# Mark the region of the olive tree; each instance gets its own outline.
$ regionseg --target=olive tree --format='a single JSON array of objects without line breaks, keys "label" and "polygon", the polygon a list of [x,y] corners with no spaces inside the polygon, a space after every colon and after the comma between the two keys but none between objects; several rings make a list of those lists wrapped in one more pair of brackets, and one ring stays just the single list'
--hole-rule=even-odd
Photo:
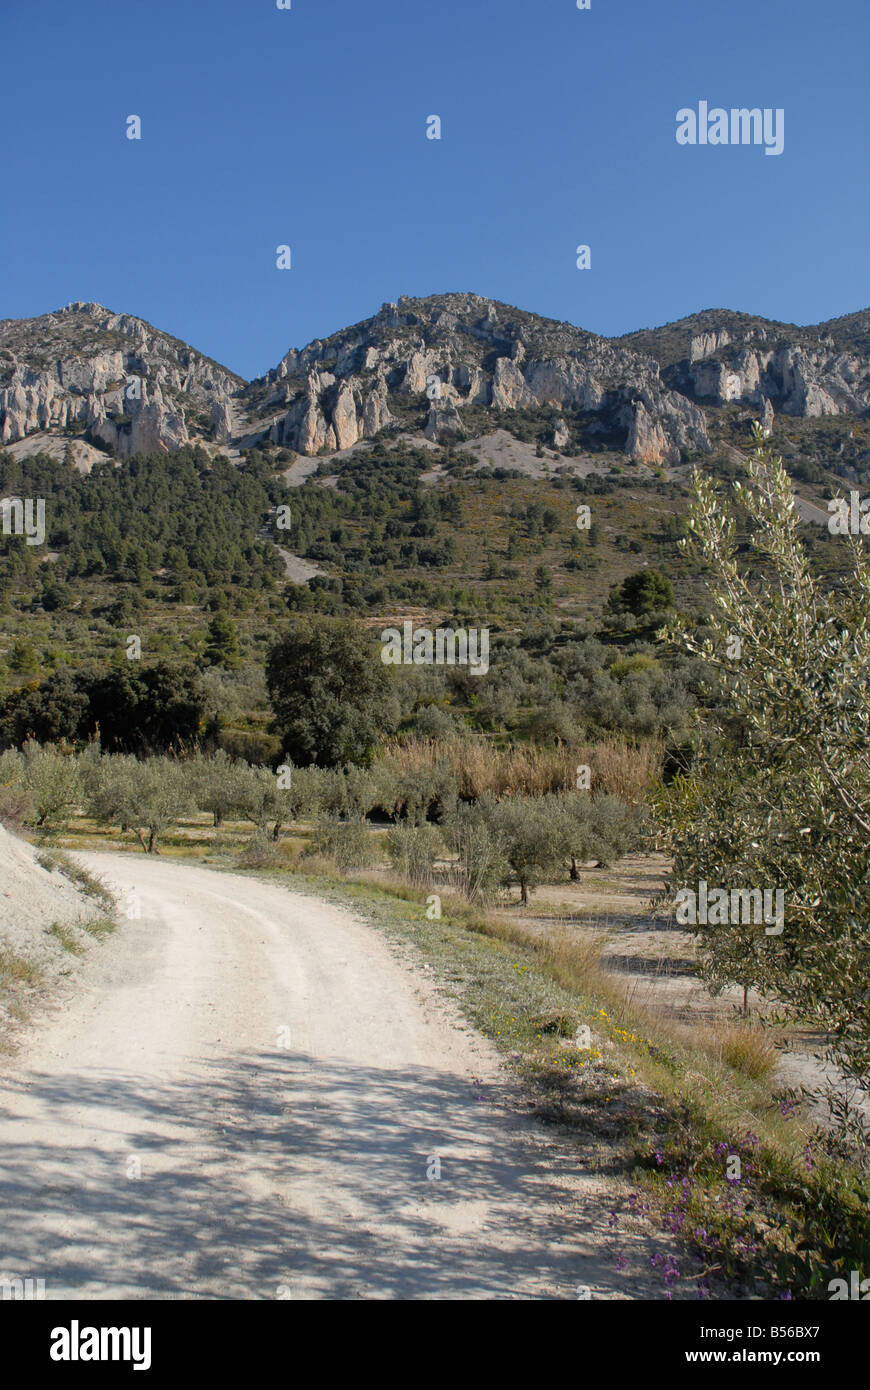
[{"label": "olive tree", "polygon": [[212,756],[198,754],[186,764],[199,809],[212,814],[214,827],[220,829],[226,818],[244,813],[249,782],[247,765],[232,759],[224,749],[218,749]]},{"label": "olive tree", "polygon": [[128,809],[127,819],[147,853],[156,854],[158,837],[183,816],[190,813],[195,807],[193,789],[184,764],[168,757],[158,757],[137,763],[131,781],[135,804]]},{"label": "olive tree", "polygon": [[82,772],[88,813],[98,821],[108,824],[119,824],[123,832],[129,828],[127,818],[134,799],[133,781],[137,760],[133,755],[117,754],[93,754],[89,752],[82,757]]},{"label": "olive tree", "polygon": [[22,760],[19,765],[19,775],[21,784],[28,794],[32,803],[32,821],[38,829],[63,826],[80,801],[82,790],[77,758],[73,755],[61,753],[56,748],[29,741],[24,745]]},{"label": "olive tree", "polygon": [[663,844],[674,856],[673,887],[697,888],[700,881],[729,890],[780,889],[785,897],[782,931],[740,922],[698,924],[702,964],[712,984],[751,984],[779,1001],[786,1013],[813,1023],[830,1037],[829,1058],[865,1084],[870,1060],[870,728],[870,566],[861,535],[841,534],[845,571],[836,584],[822,583],[812,573],[801,537],[789,477],[756,426],[755,448],[747,462],[747,480],[735,483],[735,501],[748,526],[749,554],[744,561],[738,544],[737,517],[710,479],[694,473],[695,498],[688,521],[688,542],[707,564],[714,608],[705,631],[696,632],[682,621],[669,634],[717,675],[729,696],[729,717],[707,718],[690,771],[659,791],[657,802]]},{"label": "olive tree", "polygon": [[578,865],[592,859],[604,866],[626,853],[640,840],[641,814],[617,796],[605,793],[593,795],[587,791],[573,791],[551,799],[550,806],[554,844],[566,863],[570,865],[570,879],[579,879]]},{"label": "olive tree", "polygon": [[103,756],[89,771],[89,806],[96,818],[109,823],[118,822],[123,830],[133,830],[146,853],[158,854],[158,838],[173,824],[195,808],[194,785],[184,763],[165,757],[153,757],[140,761],[131,756]]},{"label": "olive tree", "polygon": [[503,874],[503,882],[507,885],[514,877],[519,887],[521,903],[527,904],[529,892],[542,882],[551,881],[558,875],[565,857],[565,846],[563,832],[564,821],[558,814],[558,798],[552,795],[541,797],[511,797],[496,803],[489,812],[490,823],[501,844],[508,871]]}]

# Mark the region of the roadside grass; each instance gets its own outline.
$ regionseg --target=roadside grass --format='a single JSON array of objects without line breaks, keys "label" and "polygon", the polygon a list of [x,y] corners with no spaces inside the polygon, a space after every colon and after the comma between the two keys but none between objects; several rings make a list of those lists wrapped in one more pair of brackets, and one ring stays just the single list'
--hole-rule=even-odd
[{"label": "roadside grass", "polygon": [[[102,909],[97,918],[80,917],[73,925],[55,921],[43,929],[46,935],[53,938],[69,956],[80,957],[85,953],[88,937],[98,941],[116,930],[116,924],[111,915],[115,908],[115,898],[99,880],[74,863],[65,852],[54,846],[46,849],[44,840],[40,837],[37,861],[47,872],[59,872],[83,894]],[[27,1023],[32,1015],[36,994],[43,995],[50,976],[42,966],[20,954],[6,941],[0,938],[0,1052],[7,1053],[14,1051],[13,1035],[6,1025]],[[64,967],[63,974],[68,976],[70,969]]]},{"label": "roadside grass", "polygon": [[80,928],[94,938],[98,940],[116,931],[117,925],[115,921],[110,918],[102,918],[98,920],[84,920],[78,924]]},{"label": "roadside grass", "polygon": [[42,971],[36,963],[18,954],[4,943],[0,942],[0,990],[18,986],[36,986],[42,981]]},{"label": "roadside grass", "polygon": [[58,871],[83,893],[94,900],[104,911],[109,912],[114,908],[115,902],[113,896],[102,882],[72,860],[63,850],[54,847],[49,851],[38,854],[37,859],[41,866],[50,872]]},{"label": "roadside grass", "polygon": [[9,1054],[13,1051],[11,1025],[23,1023],[28,1015],[26,992],[37,990],[43,980],[43,970],[33,961],[20,955],[4,942],[0,941],[0,1054]]},{"label": "roadside grass", "polygon": [[84,947],[70,927],[55,921],[51,926],[45,929],[47,934],[55,938],[67,952],[76,955],[83,954]]},{"label": "roadside grass", "polygon": [[777,1059],[777,1049],[771,1034],[759,1028],[740,1024],[723,1024],[711,1026],[706,1035],[705,1044],[714,1054],[718,1053],[723,1061],[737,1072],[750,1079],[759,1080],[769,1078],[775,1070]]},{"label": "roadside grass", "polygon": [[[16,1048],[15,1038],[18,1027],[30,1022],[38,999],[45,996],[44,986],[51,981],[41,965],[17,952],[6,942],[0,940],[0,1054],[12,1055]],[[98,941],[116,930],[116,923],[109,916],[98,919],[81,919],[72,926],[55,921],[44,929],[46,935],[53,938],[72,958],[84,956],[88,936]],[[60,972],[69,976],[73,964],[71,960],[68,966]]]}]

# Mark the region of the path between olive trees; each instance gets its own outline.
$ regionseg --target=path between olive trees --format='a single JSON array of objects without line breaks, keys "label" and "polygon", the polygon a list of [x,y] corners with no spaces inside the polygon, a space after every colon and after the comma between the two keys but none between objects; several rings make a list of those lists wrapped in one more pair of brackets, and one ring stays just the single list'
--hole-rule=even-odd
[{"label": "path between olive trees", "polygon": [[621,1191],[615,1178],[580,1171],[569,1141],[520,1113],[521,1099],[490,1043],[464,1024],[453,1003],[375,929],[339,907],[273,884],[140,856],[90,853],[75,856],[119,893],[122,909],[137,894],[142,912],[91,953],[68,987],[0,1067],[5,1098],[0,1123],[0,1276],[45,1278],[47,1298],[578,1299],[663,1297],[663,1285],[650,1268],[650,1254],[665,1247],[642,1233],[610,1228],[610,1214]]}]

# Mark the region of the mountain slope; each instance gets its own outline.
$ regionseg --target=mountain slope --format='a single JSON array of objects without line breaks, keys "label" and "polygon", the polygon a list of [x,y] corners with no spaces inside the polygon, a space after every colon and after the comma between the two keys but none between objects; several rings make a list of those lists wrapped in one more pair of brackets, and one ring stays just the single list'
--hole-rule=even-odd
[{"label": "mountain slope", "polygon": [[780,414],[808,418],[841,414],[864,415],[870,408],[870,309],[807,327],[802,327],[721,309],[707,310],[662,327],[628,334],[620,341],[652,356],[659,363],[665,384],[703,405],[723,405],[733,401],[754,403],[765,409],[765,400]]},{"label": "mountain slope", "polygon": [[678,462],[684,452],[706,452],[709,448],[703,415],[698,408],[663,385],[656,362],[566,323],[549,320],[476,295],[456,293],[384,304],[375,317],[298,351],[289,352],[275,370],[244,392],[252,414],[258,416],[269,440],[307,454],[344,449],[394,423],[412,426],[437,443],[468,434],[467,425],[482,425],[480,411],[502,413],[548,409],[563,412],[562,448],[589,435],[606,436],[617,449],[642,462]]},{"label": "mountain slope", "polygon": [[195,437],[225,430],[231,417],[230,396],[244,383],[235,374],[137,317],[116,314],[94,303],[73,303],[55,312],[32,319],[0,321],[0,443],[9,444],[35,432],[79,434],[121,456],[176,447]]},{"label": "mountain slope", "polygon": [[243,447],[279,446],[308,457],[341,452],[387,432],[439,444],[482,437],[499,428],[571,455],[606,452],[642,464],[674,464],[702,457],[729,435],[728,407],[738,406],[771,428],[776,414],[805,419],[839,415],[864,416],[870,411],[870,309],[804,327],[728,310],[710,309],[669,324],[611,339],[471,293],[448,293],[384,304],[373,317],[287,353],[273,370],[251,383],[140,319],[82,302],[34,319],[0,321],[0,445],[57,452],[76,437],[120,457],[175,448],[192,440],[237,460]]}]

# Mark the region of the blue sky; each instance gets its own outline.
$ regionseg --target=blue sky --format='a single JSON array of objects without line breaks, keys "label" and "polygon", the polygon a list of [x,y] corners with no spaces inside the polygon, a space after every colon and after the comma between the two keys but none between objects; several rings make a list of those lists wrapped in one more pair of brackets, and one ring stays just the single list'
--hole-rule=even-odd
[{"label": "blue sky", "polygon": [[[870,7],[866,0],[591,0],[590,11],[578,11],[575,0],[292,0],[291,11],[278,11],[274,0],[151,0],[139,5],[108,0],[4,0],[4,207],[0,215],[1,317],[33,316],[74,300],[93,300],[146,319],[249,377],[266,371],[289,349],[363,319],[397,296],[468,289],[611,336],[720,305],[796,322],[813,322],[870,305],[868,278],[870,106],[867,99]],[[681,147],[675,141],[676,111],[704,99],[712,105],[784,108],[785,151],[772,157],[756,146]],[[142,117],[142,141],[124,137],[129,114]],[[292,247],[291,270],[275,268],[277,245]],[[442,140],[426,139],[426,117],[441,116]],[[575,247],[591,246],[591,270],[576,269]]]}]

